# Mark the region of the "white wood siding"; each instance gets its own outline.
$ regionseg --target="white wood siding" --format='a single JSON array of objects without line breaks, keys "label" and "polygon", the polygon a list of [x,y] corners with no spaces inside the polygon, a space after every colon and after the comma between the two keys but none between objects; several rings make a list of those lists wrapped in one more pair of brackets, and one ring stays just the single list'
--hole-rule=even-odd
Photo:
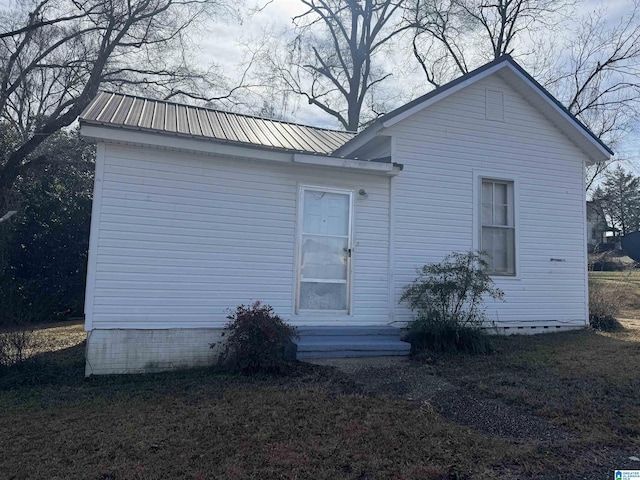
[{"label": "white wood siding", "polygon": [[[501,326],[566,325],[584,325],[586,318],[586,275],[583,170],[584,154],[504,82],[494,75],[481,80],[399,123],[384,133],[393,135],[394,161],[404,164],[404,171],[394,179],[394,295],[397,302],[405,285],[415,278],[415,268],[427,262],[439,261],[451,251],[466,251],[477,247],[478,222],[474,220],[474,182],[478,172],[491,172],[499,178],[515,178],[518,210],[516,221],[519,260],[517,278],[494,277],[496,283],[505,293],[505,303],[490,303],[486,313]],[[487,89],[504,92],[504,121],[486,120],[485,93]],[[403,306],[396,306],[395,321],[407,321],[412,314]]]},{"label": "white wood siding", "polygon": [[[95,262],[93,276],[88,283],[87,329],[133,328],[146,329],[219,327],[226,323],[226,309],[256,300],[271,304],[277,313],[294,324],[384,324],[388,322],[388,257],[389,177],[306,166],[197,155],[107,143],[98,157],[98,170],[102,172],[100,194],[93,208],[99,219],[93,233],[91,255]],[[355,194],[352,315],[296,316],[293,309],[295,267],[297,192],[300,184],[353,190],[366,189],[369,198],[360,200]]]}]

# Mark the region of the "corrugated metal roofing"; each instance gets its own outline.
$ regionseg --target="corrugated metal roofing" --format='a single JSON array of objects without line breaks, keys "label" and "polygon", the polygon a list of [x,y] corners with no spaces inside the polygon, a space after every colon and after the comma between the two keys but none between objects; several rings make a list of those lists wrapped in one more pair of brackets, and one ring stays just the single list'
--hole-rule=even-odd
[{"label": "corrugated metal roofing", "polygon": [[81,123],[204,138],[283,150],[321,154],[329,154],[354,137],[356,133],[331,130],[238,114],[109,92],[100,92],[92,101],[80,116]]}]

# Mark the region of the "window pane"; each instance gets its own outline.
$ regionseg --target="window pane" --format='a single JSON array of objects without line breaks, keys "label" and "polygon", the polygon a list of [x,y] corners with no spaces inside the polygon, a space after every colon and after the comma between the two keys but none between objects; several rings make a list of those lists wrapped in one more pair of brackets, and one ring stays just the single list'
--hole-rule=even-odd
[{"label": "window pane", "polygon": [[507,196],[507,185],[503,183],[494,183],[494,202],[497,204],[501,204],[505,205],[508,203]]},{"label": "window pane", "polygon": [[493,254],[493,242],[492,229],[487,227],[482,228],[481,250],[487,254],[489,258],[487,260],[491,266],[491,258]]},{"label": "window pane", "polygon": [[483,203],[482,206],[482,224],[485,225],[493,225],[493,208],[492,204],[488,203]]},{"label": "window pane", "polygon": [[506,271],[507,267],[507,252],[508,248],[506,239],[507,229],[496,229],[492,231],[493,239],[493,255],[492,253],[493,268],[494,272],[502,273]]},{"label": "window pane", "polygon": [[507,259],[506,272],[504,273],[515,275],[516,271],[515,264],[515,229],[512,228],[507,230]]},{"label": "window pane", "polygon": [[504,225],[504,226],[508,225],[508,207],[505,205],[496,205],[494,209],[494,220],[493,225]]},{"label": "window pane", "polygon": [[347,288],[346,283],[337,284],[329,283],[300,282],[300,308],[308,310],[347,310]]},{"label": "window pane", "polygon": [[488,181],[483,181],[482,186],[482,202],[485,203],[492,204],[493,202],[493,183]]},{"label": "window pane", "polygon": [[323,237],[308,235],[302,235],[301,258],[301,273],[302,279],[317,279],[346,280],[347,276],[347,256],[348,238],[341,238]]},{"label": "window pane", "polygon": [[483,227],[482,232],[482,249],[490,256],[486,259],[489,264],[488,272],[498,274],[515,274],[515,240],[514,229],[510,228],[499,228]]},{"label": "window pane", "polygon": [[303,233],[347,236],[349,225],[349,196],[344,194],[340,194],[310,190],[304,190],[303,217]]}]

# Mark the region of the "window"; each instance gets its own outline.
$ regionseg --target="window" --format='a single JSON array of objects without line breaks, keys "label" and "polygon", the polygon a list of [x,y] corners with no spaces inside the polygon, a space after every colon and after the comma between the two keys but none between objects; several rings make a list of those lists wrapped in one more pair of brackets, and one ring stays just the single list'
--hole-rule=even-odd
[{"label": "window", "polygon": [[487,260],[489,264],[488,273],[495,275],[515,275],[515,232],[514,209],[514,181],[493,180],[484,178],[482,181],[480,250],[488,254]]}]

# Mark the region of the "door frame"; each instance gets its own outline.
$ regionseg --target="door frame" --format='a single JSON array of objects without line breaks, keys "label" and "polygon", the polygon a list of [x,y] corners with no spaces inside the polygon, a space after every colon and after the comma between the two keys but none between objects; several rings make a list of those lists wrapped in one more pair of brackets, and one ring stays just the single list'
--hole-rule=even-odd
[{"label": "door frame", "polygon": [[[303,184],[299,184],[298,189],[297,204],[295,250],[294,303],[294,315],[300,316],[321,314],[331,316],[352,316],[352,278],[354,251],[353,247],[354,243],[354,191],[349,189]],[[349,208],[348,239],[347,248],[351,251],[347,258],[346,293],[346,310],[317,310],[305,309],[301,310],[299,307],[300,299],[300,291],[302,248],[302,241],[304,213],[304,191],[311,190],[343,195],[347,195]]]}]

